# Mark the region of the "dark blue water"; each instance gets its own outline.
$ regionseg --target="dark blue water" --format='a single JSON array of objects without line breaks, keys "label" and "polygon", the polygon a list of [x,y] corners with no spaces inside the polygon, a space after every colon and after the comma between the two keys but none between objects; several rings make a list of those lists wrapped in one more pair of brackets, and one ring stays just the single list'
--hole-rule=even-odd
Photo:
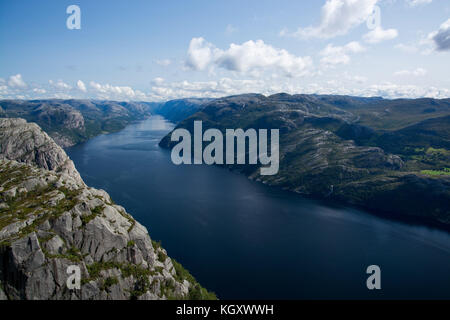
[{"label": "dark blue water", "polygon": [[[263,185],[221,168],[209,166],[176,166],[172,164],[169,151],[158,148],[158,142],[173,126],[160,117],[154,117],[140,123],[131,125],[120,132],[97,137],[84,144],[69,149],[68,153],[88,185],[107,190],[117,204],[122,205],[140,222],[147,227],[152,238],[161,241],[169,254],[184,265],[204,286],[213,291],[221,298],[281,299],[318,298],[450,298],[450,234],[442,231],[385,220],[358,210],[332,207]],[[369,291],[366,286],[366,267],[373,264],[381,267],[381,290]]]}]

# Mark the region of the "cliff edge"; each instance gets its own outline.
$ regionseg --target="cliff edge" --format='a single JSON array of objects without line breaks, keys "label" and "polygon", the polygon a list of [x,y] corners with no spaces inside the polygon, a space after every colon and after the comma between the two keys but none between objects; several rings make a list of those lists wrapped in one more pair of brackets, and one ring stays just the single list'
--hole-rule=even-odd
[{"label": "cliff edge", "polygon": [[[69,157],[39,126],[21,119],[0,119],[0,299],[204,299],[214,299],[215,295],[202,288],[182,266],[168,256],[166,251],[157,243],[151,240],[146,228],[133,219],[121,206],[115,204],[106,192],[86,186]],[[69,289],[67,285],[68,271],[75,266],[81,273],[80,289]]]}]

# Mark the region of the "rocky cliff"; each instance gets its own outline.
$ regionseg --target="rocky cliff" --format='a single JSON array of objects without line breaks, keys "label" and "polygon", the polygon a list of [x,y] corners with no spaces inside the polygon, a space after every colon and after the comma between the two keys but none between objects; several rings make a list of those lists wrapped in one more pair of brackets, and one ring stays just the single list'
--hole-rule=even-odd
[{"label": "rocky cliff", "polygon": [[[167,256],[167,252],[157,243],[152,241],[146,229],[129,215],[124,208],[114,203],[105,191],[88,187],[81,179],[72,162],[61,148],[35,124],[31,124],[22,119],[0,119],[0,299],[207,299],[216,297],[200,286],[182,266]],[[77,266],[81,272],[81,289],[69,289],[67,283],[69,266]]]},{"label": "rocky cliff", "polygon": [[0,159],[9,159],[37,166],[44,169],[68,174],[78,182],[83,185],[82,180],[73,163],[62,149],[37,125],[33,123],[28,123],[23,119],[0,119],[0,143],[1,141]]}]

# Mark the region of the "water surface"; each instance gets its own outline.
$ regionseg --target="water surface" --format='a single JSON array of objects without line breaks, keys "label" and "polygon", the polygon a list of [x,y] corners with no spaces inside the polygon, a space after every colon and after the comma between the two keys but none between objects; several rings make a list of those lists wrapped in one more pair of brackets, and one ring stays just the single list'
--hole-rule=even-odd
[{"label": "water surface", "polygon": [[[170,256],[182,263],[197,279],[200,283],[223,299],[239,299],[386,298],[450,298],[450,234],[443,231],[386,220],[351,208],[333,207],[251,181],[245,177],[222,168],[202,165],[176,166],[171,163],[170,152],[157,147],[160,139],[173,128],[172,124],[157,116],[129,126],[120,132],[99,136],[83,144],[67,150],[87,185],[106,190],[116,202],[121,205],[148,229],[153,239],[162,241]],[[381,266],[381,290],[369,291],[366,286],[366,267],[373,264]]]}]

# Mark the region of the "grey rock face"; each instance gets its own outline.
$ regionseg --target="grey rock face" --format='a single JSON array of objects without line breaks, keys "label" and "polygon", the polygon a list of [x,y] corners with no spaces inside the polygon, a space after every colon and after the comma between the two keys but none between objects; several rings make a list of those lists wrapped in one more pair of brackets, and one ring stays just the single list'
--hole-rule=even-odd
[{"label": "grey rock face", "polygon": [[37,167],[52,171],[66,173],[74,178],[79,182],[83,182],[74,165],[62,148],[57,145],[40,127],[33,123],[28,123],[23,119],[10,119],[2,118],[0,121],[0,144],[1,148],[0,159],[9,159],[36,165]]},{"label": "grey rock face", "polygon": [[[0,203],[5,205],[0,206],[0,299],[149,299],[188,298],[191,288],[199,285],[186,280],[184,275],[178,274],[166,251],[152,242],[146,228],[137,222],[120,206],[113,204],[109,196],[105,191],[87,187],[82,180],[67,155],[37,126],[20,119],[0,119],[0,140],[1,144],[0,169]],[[79,289],[68,289],[68,266],[78,266],[81,276]]]},{"label": "grey rock face", "polygon": [[5,300],[7,300],[7,296],[6,295],[3,291],[4,290],[0,289],[0,301]]}]

